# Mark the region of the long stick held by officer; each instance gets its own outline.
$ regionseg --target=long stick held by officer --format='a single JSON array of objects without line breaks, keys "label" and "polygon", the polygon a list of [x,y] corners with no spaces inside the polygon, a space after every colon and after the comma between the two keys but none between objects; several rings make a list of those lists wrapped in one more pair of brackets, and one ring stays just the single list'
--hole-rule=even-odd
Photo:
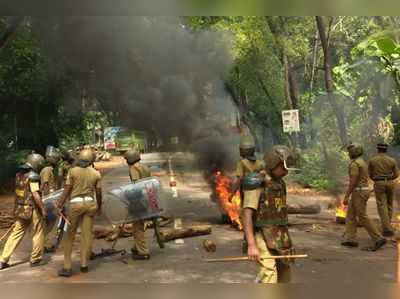
[{"label": "long stick held by officer", "polygon": [[294,163],[295,157],[287,146],[277,145],[264,155],[266,173],[265,178],[256,173],[246,176],[243,180],[242,184],[244,192],[244,229],[248,245],[248,256],[250,260],[257,261],[260,267],[259,273],[257,277],[257,282],[266,283],[290,282],[290,265],[291,261],[270,259],[268,257],[276,255],[290,255],[294,251],[288,229],[288,216],[286,202],[286,186],[283,179],[288,173],[288,165]]},{"label": "long stick held by officer", "polygon": [[100,173],[91,166],[94,159],[94,155],[91,149],[84,149],[79,153],[77,165],[69,171],[62,196],[57,204],[57,208],[61,211],[64,206],[66,200],[70,198],[68,212],[68,219],[70,223],[67,230],[67,235],[64,241],[64,263],[63,267],[58,273],[59,276],[70,277],[72,274],[72,264],[71,257],[73,244],[78,226],[80,225],[81,230],[80,247],[80,270],[83,274],[88,272],[88,262],[92,246],[93,237],[92,236],[93,220],[95,215],[101,211],[102,199],[101,187],[100,185],[101,177]]},{"label": "long stick held by officer", "polygon": [[0,270],[10,267],[9,261],[15,250],[22,240],[29,227],[32,226],[32,250],[30,260],[30,264],[32,267],[41,265],[42,263],[45,233],[44,234],[45,220],[47,217],[47,212],[42,202],[40,192],[40,178],[39,174],[44,165],[45,159],[40,155],[35,153],[28,155],[25,163],[20,166],[16,176],[15,197],[15,205],[14,210],[15,222],[10,235],[5,244],[1,257],[0,266]]}]

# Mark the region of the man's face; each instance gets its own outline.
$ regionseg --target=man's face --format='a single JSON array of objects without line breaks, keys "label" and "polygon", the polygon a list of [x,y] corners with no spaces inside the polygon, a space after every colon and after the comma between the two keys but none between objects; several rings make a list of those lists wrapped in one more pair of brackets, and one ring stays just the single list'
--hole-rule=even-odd
[{"label": "man's face", "polygon": [[283,162],[279,164],[272,170],[272,175],[277,178],[281,178],[285,177],[288,173],[288,171],[284,166]]}]

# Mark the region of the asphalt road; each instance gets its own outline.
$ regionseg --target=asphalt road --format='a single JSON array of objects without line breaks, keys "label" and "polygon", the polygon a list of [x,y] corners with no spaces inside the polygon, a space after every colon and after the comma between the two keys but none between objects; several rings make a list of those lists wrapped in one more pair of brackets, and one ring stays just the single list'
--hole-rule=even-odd
[{"label": "asphalt road", "polygon": [[[70,278],[59,278],[56,271],[62,267],[63,254],[61,248],[54,254],[46,256],[47,265],[36,268],[30,268],[28,263],[19,264],[29,257],[30,241],[27,235],[11,261],[15,266],[0,272],[0,281],[5,282],[72,283],[98,282],[103,283],[178,283],[182,282],[203,283],[252,283],[257,273],[257,266],[249,262],[206,263],[202,260],[207,257],[218,257],[241,256],[242,233],[231,227],[221,223],[218,207],[209,200],[210,192],[200,172],[190,169],[186,171],[182,166],[178,166],[178,198],[172,198],[169,187],[165,187],[168,194],[168,212],[171,216],[182,219],[183,226],[194,224],[212,224],[212,235],[184,239],[184,244],[169,242],[163,250],[159,248],[154,238],[153,230],[149,229],[146,233],[151,252],[151,259],[147,261],[132,261],[129,255],[107,257],[90,262],[90,272],[86,274],[79,273],[79,236],[77,236],[73,258],[74,275]],[[374,253],[365,252],[358,249],[347,249],[339,246],[344,227],[331,221],[302,219],[291,216],[291,222],[308,224],[296,224],[291,227],[290,232],[298,253],[305,253],[309,255],[308,259],[298,260],[293,266],[293,282],[302,283],[336,283],[362,283],[366,281],[383,282],[394,282],[396,269],[396,252],[394,244],[390,243],[381,250]],[[166,158],[155,155],[146,155],[144,160],[160,178],[165,186],[168,186],[169,177],[166,168]],[[129,181],[126,166],[119,166],[105,176],[102,183],[104,190],[121,183]],[[327,207],[327,198],[296,196],[289,195],[289,203],[311,203],[320,202],[323,207]],[[204,239],[212,240],[217,246],[216,253],[208,253],[201,247]],[[132,243],[132,238],[123,238],[118,241],[116,248],[130,250]],[[95,240],[93,250],[98,251],[102,248],[108,248],[112,245],[104,240]],[[369,245],[370,241],[365,231],[359,229],[359,245]],[[372,199],[369,204],[369,210],[376,218],[375,203]],[[333,217],[330,211],[323,210],[322,217]],[[96,220],[97,225],[105,224],[105,218],[101,217]]]}]

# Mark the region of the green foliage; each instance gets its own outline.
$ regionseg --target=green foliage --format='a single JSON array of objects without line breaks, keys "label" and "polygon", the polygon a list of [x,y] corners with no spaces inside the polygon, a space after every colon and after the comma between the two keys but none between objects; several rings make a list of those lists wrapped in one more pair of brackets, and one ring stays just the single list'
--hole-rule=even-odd
[{"label": "green foliage", "polygon": [[336,192],[343,188],[343,183],[345,179],[347,159],[345,155],[338,150],[330,151],[327,158],[319,148],[315,150],[309,150],[301,155],[302,162],[301,165],[301,172],[296,174],[291,175],[291,179],[305,187],[309,188],[313,188],[320,191],[324,190],[332,192]]}]

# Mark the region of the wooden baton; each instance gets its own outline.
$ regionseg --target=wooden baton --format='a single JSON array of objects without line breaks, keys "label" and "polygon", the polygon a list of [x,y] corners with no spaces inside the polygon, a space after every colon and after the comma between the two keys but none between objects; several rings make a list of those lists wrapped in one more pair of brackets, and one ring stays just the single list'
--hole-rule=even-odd
[{"label": "wooden baton", "polygon": [[[224,258],[208,259],[204,259],[205,262],[230,262],[245,261],[249,261],[249,257],[245,256],[243,257],[232,257]],[[287,259],[304,258],[308,258],[308,255],[304,254],[302,255],[293,255],[275,256],[271,256],[265,257],[262,259]]]}]

